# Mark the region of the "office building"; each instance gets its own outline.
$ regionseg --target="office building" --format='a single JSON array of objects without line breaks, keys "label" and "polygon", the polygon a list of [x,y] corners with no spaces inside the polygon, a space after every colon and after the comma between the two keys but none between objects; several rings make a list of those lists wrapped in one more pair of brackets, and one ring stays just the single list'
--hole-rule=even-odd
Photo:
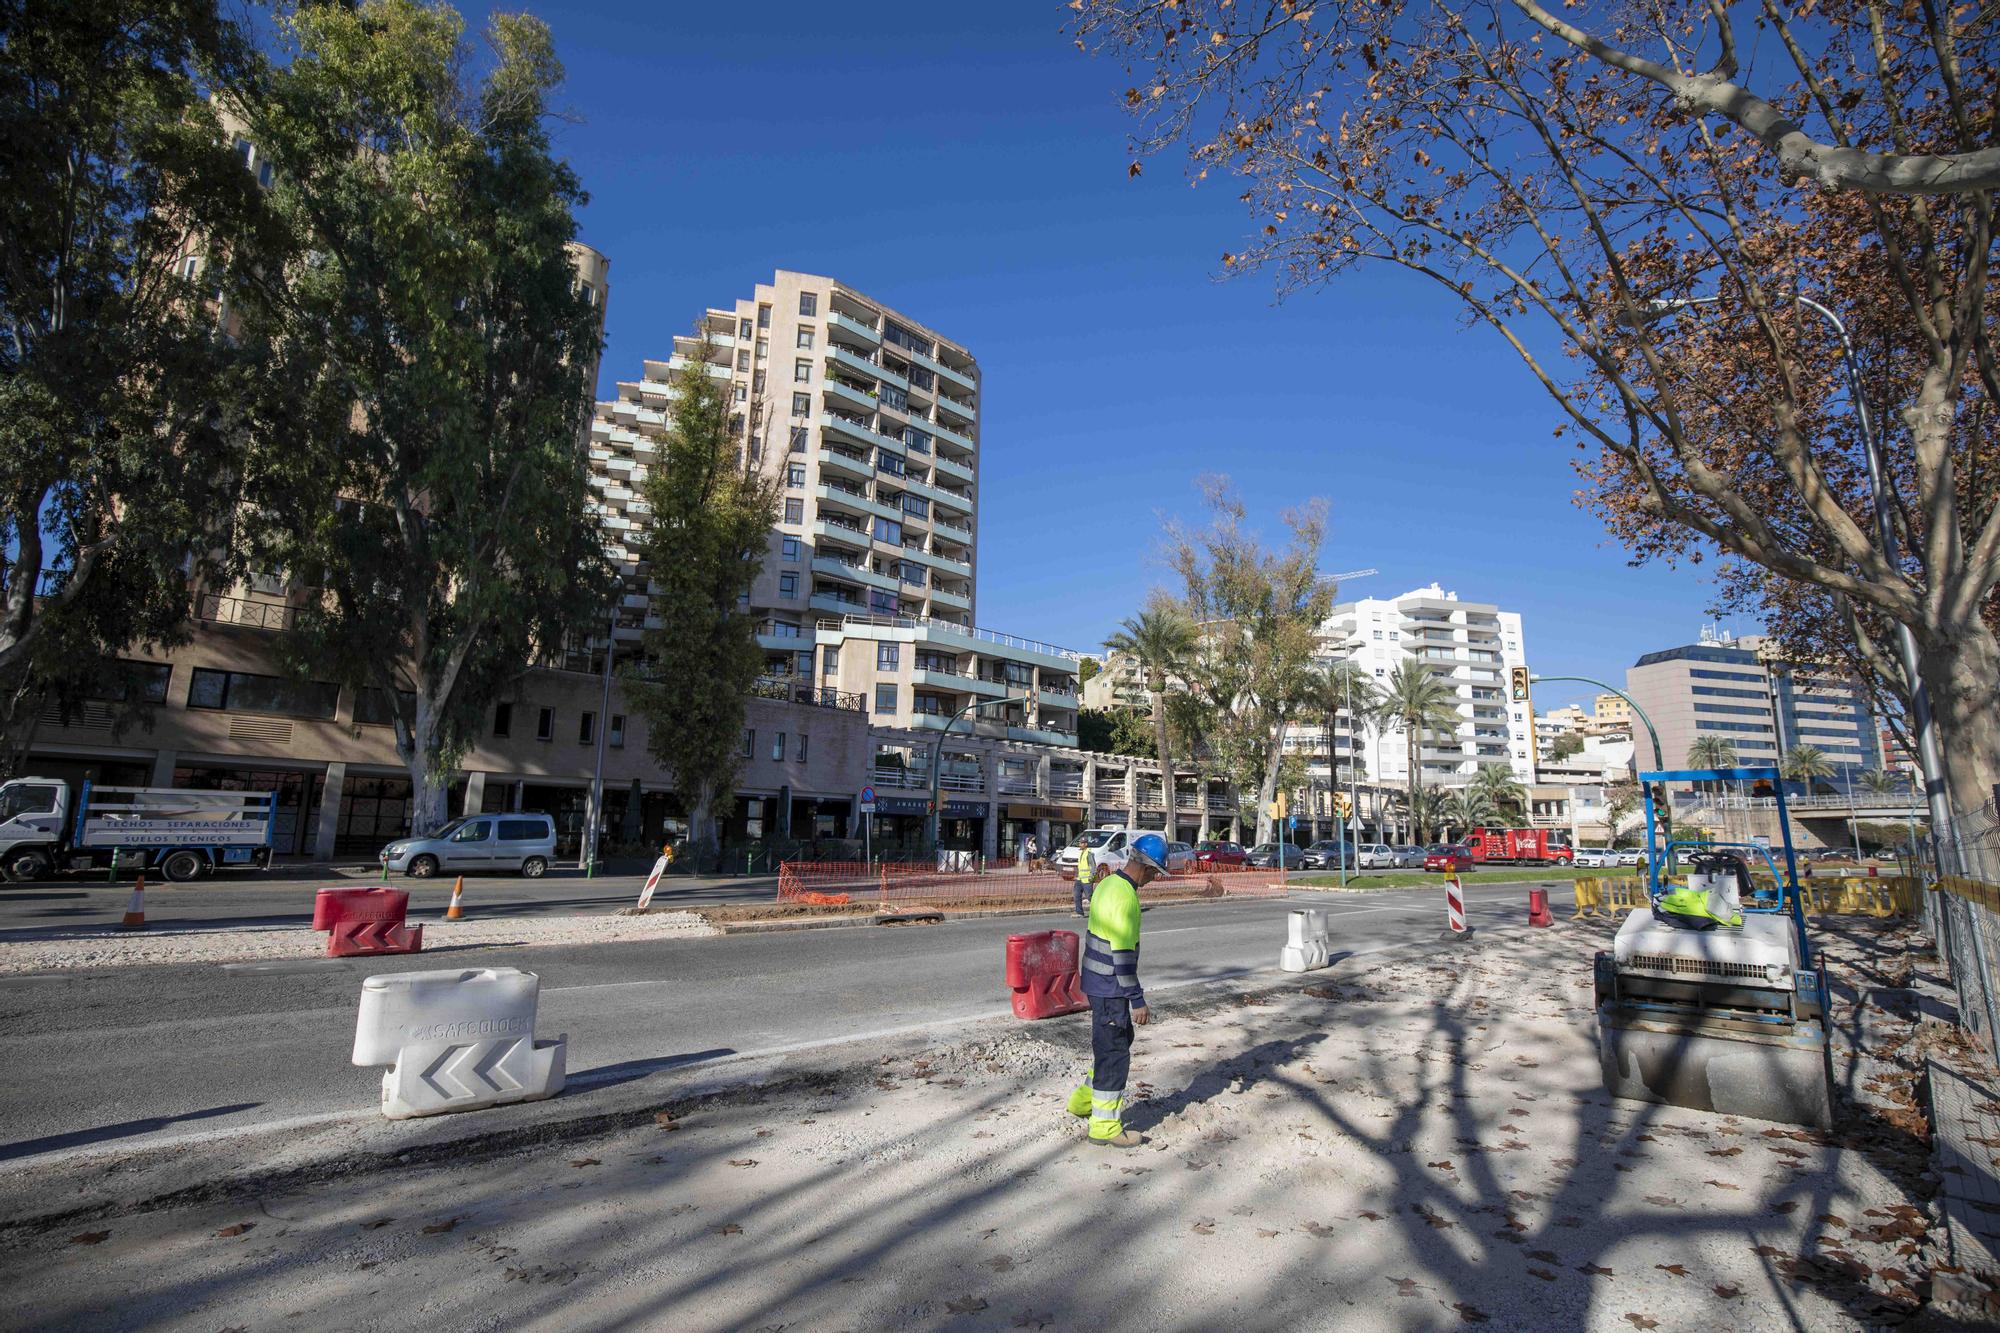
[{"label": "office building", "polygon": [[1816,746],[1837,771],[1836,785],[1856,772],[1880,766],[1882,753],[1873,717],[1860,690],[1831,671],[1783,660],[1770,640],[1759,636],[1737,637],[1705,627],[1696,642],[1643,655],[1627,673],[1627,691],[1656,726],[1667,766],[1683,765],[1695,740],[1711,736],[1732,741],[1743,764],[1777,766],[1787,752],[1800,745]]}]

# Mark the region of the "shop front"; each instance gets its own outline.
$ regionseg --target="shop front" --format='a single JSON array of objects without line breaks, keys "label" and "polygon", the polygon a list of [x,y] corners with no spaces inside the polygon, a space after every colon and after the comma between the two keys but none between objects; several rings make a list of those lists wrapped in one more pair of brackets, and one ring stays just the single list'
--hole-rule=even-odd
[{"label": "shop front", "polygon": [[914,850],[923,846],[928,836],[929,799],[923,796],[894,796],[878,794],[870,839],[876,856],[898,849],[909,849],[906,855],[915,856]]},{"label": "shop front", "polygon": [[1003,820],[1000,832],[1000,856],[1017,859],[1024,839],[1030,833],[1034,834],[1044,855],[1074,842],[1083,827],[1086,812],[1081,805],[1013,801],[1003,805]]},{"label": "shop front", "polygon": [[985,849],[986,826],[989,807],[984,800],[948,799],[941,804],[938,849],[982,853]]}]

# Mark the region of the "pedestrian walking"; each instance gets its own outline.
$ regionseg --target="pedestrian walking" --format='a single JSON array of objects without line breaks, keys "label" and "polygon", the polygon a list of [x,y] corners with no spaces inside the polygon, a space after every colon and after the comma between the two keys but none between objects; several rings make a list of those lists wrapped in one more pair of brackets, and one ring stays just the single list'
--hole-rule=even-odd
[{"label": "pedestrian walking", "polygon": [[1036,835],[1032,832],[1025,835],[1022,842],[1021,859],[1024,867],[1030,871],[1036,869],[1039,856],[1039,849]]},{"label": "pedestrian walking", "polygon": [[1069,1097],[1069,1111],[1088,1120],[1090,1143],[1128,1149],[1144,1142],[1142,1136],[1123,1127],[1122,1114],[1135,1026],[1145,1026],[1151,1018],[1137,974],[1141,915],[1137,891],[1165,871],[1166,840],[1158,833],[1142,833],[1131,840],[1123,866],[1103,876],[1093,890],[1082,962],[1081,985],[1091,1010],[1092,1067],[1083,1084]]},{"label": "pedestrian walking", "polygon": [[1076,875],[1073,887],[1073,914],[1078,917],[1085,917],[1085,900],[1092,882],[1093,864],[1092,852],[1089,844],[1085,843],[1079,845],[1076,867]]}]

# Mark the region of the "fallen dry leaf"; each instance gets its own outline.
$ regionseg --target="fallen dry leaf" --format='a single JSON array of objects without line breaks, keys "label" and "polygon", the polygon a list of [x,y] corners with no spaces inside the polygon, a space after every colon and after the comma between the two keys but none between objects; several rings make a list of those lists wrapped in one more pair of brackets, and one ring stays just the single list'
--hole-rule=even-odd
[{"label": "fallen dry leaf", "polygon": [[1741,1154],[1743,1150],[1739,1145],[1725,1148],[1707,1150],[1707,1155],[1714,1157],[1728,1158]]},{"label": "fallen dry leaf", "polygon": [[600,1159],[585,1157],[587,1158],[576,1159],[570,1160],[569,1165],[573,1168],[581,1168],[590,1166],[601,1165]]},{"label": "fallen dry leaf", "polygon": [[1799,1204],[1795,1201],[1782,1201],[1772,1205],[1772,1211],[1782,1214],[1789,1214],[1795,1211]]},{"label": "fallen dry leaf", "polygon": [[1489,1315],[1466,1302],[1454,1302],[1450,1307],[1459,1313],[1462,1319],[1469,1323],[1483,1323],[1488,1321]]},{"label": "fallen dry leaf", "polygon": [[358,1224],[361,1229],[378,1229],[390,1225],[395,1219],[391,1217],[385,1217]]},{"label": "fallen dry leaf", "polygon": [[1455,1170],[1455,1165],[1448,1159],[1443,1160],[1427,1162],[1427,1166],[1431,1168],[1446,1170]]},{"label": "fallen dry leaf", "polygon": [[1718,1284],[1711,1287],[1714,1294],[1723,1299],[1739,1299],[1742,1295],[1742,1287],[1731,1284]]},{"label": "fallen dry leaf", "polygon": [[665,1111],[656,1112],[655,1120],[657,1126],[670,1131],[678,1130],[681,1126],[675,1121],[670,1113]]},{"label": "fallen dry leaf", "polygon": [[1559,1256],[1554,1252],[1546,1250],[1533,1250],[1526,1253],[1527,1258],[1546,1263],[1555,1263],[1560,1262]]},{"label": "fallen dry leaf", "polygon": [[742,1168],[753,1167],[759,1164],[757,1159],[751,1158],[743,1159],[729,1159],[729,1165]]},{"label": "fallen dry leaf", "polygon": [[1655,1269],[1667,1272],[1677,1277],[1684,1277],[1689,1274],[1683,1265],[1677,1263],[1673,1264],[1656,1264]]},{"label": "fallen dry leaf", "polygon": [[1363,1210],[1357,1213],[1358,1217],[1371,1221],[1383,1220],[1383,1215],[1369,1210]]},{"label": "fallen dry leaf", "polygon": [[1665,1207],[1681,1207],[1681,1201],[1660,1195],[1647,1195],[1645,1201],[1656,1206]]},{"label": "fallen dry leaf", "polygon": [[946,1307],[951,1313],[964,1315],[977,1313],[987,1308],[987,1302],[979,1298],[967,1296],[954,1301],[947,1301]]},{"label": "fallen dry leaf", "polygon": [[256,1223],[236,1223],[219,1229],[214,1235],[223,1238],[231,1238],[243,1235],[255,1227]]},{"label": "fallen dry leaf", "polygon": [[1277,1230],[1266,1230],[1260,1229],[1255,1233],[1259,1238],[1266,1239],[1273,1238],[1280,1234]]},{"label": "fallen dry leaf", "polygon": [[1658,1328],[1658,1321],[1643,1315],[1629,1312],[1622,1316],[1626,1321],[1631,1323],[1636,1329],[1647,1330]]},{"label": "fallen dry leaf", "polygon": [[1010,1255],[1003,1254],[994,1256],[982,1261],[983,1265],[995,1272],[1007,1272],[1013,1267],[1013,1261]]},{"label": "fallen dry leaf", "polygon": [[716,1233],[725,1236],[742,1234],[742,1228],[736,1223],[726,1223],[716,1228]]},{"label": "fallen dry leaf", "polygon": [[427,1225],[422,1228],[424,1234],[438,1234],[447,1233],[453,1230],[461,1217],[455,1216],[443,1222]]},{"label": "fallen dry leaf", "polygon": [[1212,1235],[1214,1231],[1214,1220],[1209,1218],[1203,1218],[1192,1224],[1191,1229],[1194,1233],[1204,1235]]},{"label": "fallen dry leaf", "polygon": [[1417,1295],[1421,1284],[1414,1278],[1384,1277],[1396,1286],[1400,1296],[1413,1296]]},{"label": "fallen dry leaf", "polygon": [[1741,1187],[1731,1183],[1711,1179],[1703,1182],[1712,1187],[1733,1191],[1738,1191]]},{"label": "fallen dry leaf", "polygon": [[1579,1267],[1577,1271],[1590,1275],[1605,1276],[1615,1276],[1612,1268],[1587,1263]]},{"label": "fallen dry leaf", "polygon": [[94,1245],[102,1242],[112,1234],[108,1231],[78,1233],[69,1238],[69,1243],[74,1244]]},{"label": "fallen dry leaf", "polygon": [[1558,1280],[1556,1273],[1543,1269],[1531,1267],[1527,1270],[1531,1275],[1545,1281],[1552,1282]]},{"label": "fallen dry leaf", "polygon": [[1337,1234],[1335,1228],[1315,1221],[1307,1221],[1304,1225],[1304,1229],[1315,1238],[1330,1238]]}]

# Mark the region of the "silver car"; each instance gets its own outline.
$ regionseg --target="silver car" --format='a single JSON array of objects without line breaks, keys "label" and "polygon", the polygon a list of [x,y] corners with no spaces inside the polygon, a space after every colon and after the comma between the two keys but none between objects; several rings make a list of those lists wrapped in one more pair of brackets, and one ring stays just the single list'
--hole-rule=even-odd
[{"label": "silver car", "polygon": [[1422,846],[1408,845],[1395,845],[1396,868],[1423,869],[1426,850]]},{"label": "silver car", "polygon": [[533,879],[545,873],[555,853],[556,833],[552,817],[539,813],[504,813],[467,816],[448,823],[429,838],[400,840],[385,847],[380,858],[387,870],[421,878],[444,874],[516,872]]}]

